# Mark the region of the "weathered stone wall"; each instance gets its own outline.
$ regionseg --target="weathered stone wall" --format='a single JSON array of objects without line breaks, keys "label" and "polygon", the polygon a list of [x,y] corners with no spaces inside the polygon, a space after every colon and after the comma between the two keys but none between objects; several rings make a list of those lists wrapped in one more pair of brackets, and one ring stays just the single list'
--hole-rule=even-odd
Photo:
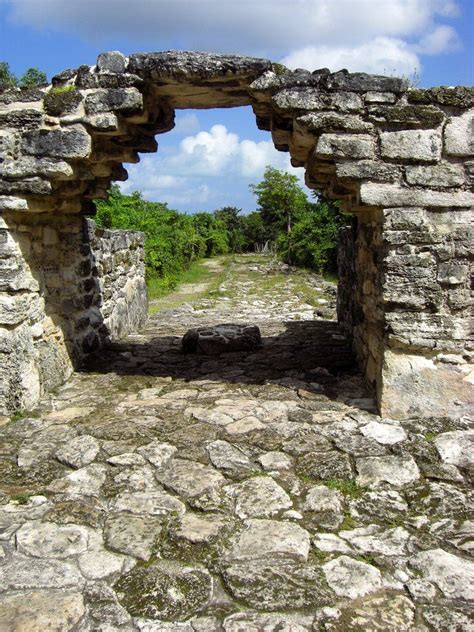
[{"label": "weathered stone wall", "polygon": [[367,380],[376,389],[382,368],[384,341],[384,311],[382,301],[382,267],[380,263],[382,226],[380,213],[365,213],[356,218],[351,227],[343,229],[340,240],[338,256],[339,272],[337,318],[348,333],[352,334],[354,350]]},{"label": "weathered stone wall", "polygon": [[87,220],[86,224],[95,266],[97,270],[97,292],[101,299],[100,314],[103,321],[99,330],[100,344],[109,338],[119,338],[126,334],[137,330],[146,322],[148,309],[147,290],[145,282],[144,249],[144,234],[136,231],[114,230],[108,230],[97,228],[92,220]]},{"label": "weathered stone wall", "polygon": [[0,221],[0,413],[34,407],[42,393],[60,385],[80,363],[85,353],[101,346],[110,338],[131,331],[144,322],[146,315],[146,289],[144,285],[143,234],[123,231],[98,231],[93,223],[80,217],[6,213]]},{"label": "weathered stone wall", "polygon": [[294,166],[305,166],[307,185],[343,202],[344,208],[358,217],[354,245],[353,303],[350,311],[358,316],[353,324],[355,350],[368,381],[377,391],[379,407],[384,414],[400,417],[437,412],[459,415],[464,413],[473,396],[468,364],[473,361],[470,332],[470,288],[474,158],[474,88],[409,89],[404,80],[342,71],[290,71],[267,60],[197,53],[142,53],[128,57],[116,52],[99,55],[96,66],[68,70],[53,78],[53,85],[28,92],[10,91],[0,95],[0,208],[8,225],[11,212],[34,217],[42,214],[47,225],[62,217],[73,226],[78,216],[93,212],[92,198],[103,196],[112,181],[127,178],[122,162],[138,162],[138,153],[157,151],[155,135],[172,129],[175,109],[252,105],[259,127],[271,132],[276,148],[290,152]]}]

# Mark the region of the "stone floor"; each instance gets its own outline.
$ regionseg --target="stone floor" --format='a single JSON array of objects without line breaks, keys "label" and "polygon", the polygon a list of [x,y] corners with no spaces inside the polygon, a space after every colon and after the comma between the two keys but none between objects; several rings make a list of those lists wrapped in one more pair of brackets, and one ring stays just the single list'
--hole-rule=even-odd
[{"label": "stone floor", "polygon": [[[354,371],[349,344],[333,321],[314,320],[316,313],[330,315],[335,295],[325,282],[303,275],[272,273],[266,261],[242,257],[233,263],[221,287],[209,298],[156,314],[141,334],[128,337],[97,358],[29,416],[3,420],[0,435],[0,632],[87,631],[277,632],[330,631],[473,631],[474,569],[472,500],[473,436],[467,419],[391,420],[378,417],[360,379]],[[260,325],[264,343],[260,351],[211,357],[181,354],[180,338],[188,328],[222,322],[250,322]]]}]

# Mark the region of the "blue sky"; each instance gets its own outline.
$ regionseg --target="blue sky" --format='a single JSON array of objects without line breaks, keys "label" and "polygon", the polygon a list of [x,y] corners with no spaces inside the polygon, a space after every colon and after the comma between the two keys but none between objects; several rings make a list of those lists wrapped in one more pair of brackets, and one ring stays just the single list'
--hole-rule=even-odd
[{"label": "blue sky", "polygon": [[[0,0],[0,61],[7,61],[15,73],[20,74],[30,66],[40,67],[50,77],[63,69],[84,64],[94,64],[98,53],[107,50],[120,50],[124,53],[173,49],[236,53],[267,57],[293,67],[341,69],[413,76],[420,86],[447,85],[472,85],[474,78],[474,0],[238,0],[63,0]],[[141,190],[148,199],[167,201],[170,206],[189,212],[214,209],[224,205],[235,205],[247,211],[254,209],[254,200],[247,186],[259,181],[266,164],[294,171],[302,178],[301,170],[291,170],[287,154],[274,151],[269,134],[258,130],[250,107],[228,110],[178,111],[176,130],[158,137],[159,154],[143,156],[140,164],[128,166],[130,178],[124,185],[124,191]]]}]

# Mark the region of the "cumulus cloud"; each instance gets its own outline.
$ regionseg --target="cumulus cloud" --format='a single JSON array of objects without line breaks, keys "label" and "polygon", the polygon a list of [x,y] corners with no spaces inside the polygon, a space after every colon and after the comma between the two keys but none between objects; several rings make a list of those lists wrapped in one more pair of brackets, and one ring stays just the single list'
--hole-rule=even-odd
[{"label": "cumulus cloud", "polygon": [[[433,36],[440,52],[453,40],[444,38],[437,30],[437,20],[455,17],[459,11],[456,0],[295,0],[291,3],[286,0],[239,0],[136,0],[82,0],[78,2],[66,0],[3,0],[10,9],[10,19],[39,28],[55,27],[79,33],[84,38],[107,41],[114,37],[125,37],[131,42],[155,42],[154,48],[179,47],[183,48],[256,54],[278,57],[309,47],[322,48],[327,59],[329,49],[334,48],[336,61],[341,49],[358,51],[378,38],[409,41],[415,45],[420,39]],[[374,47],[376,53],[381,49]]]},{"label": "cumulus cloud", "polygon": [[421,39],[421,41],[412,47],[421,54],[434,55],[450,51],[458,50],[462,45],[459,37],[455,30],[452,27],[445,25],[436,28]]},{"label": "cumulus cloud", "polygon": [[225,125],[216,124],[207,131],[201,131],[194,135],[187,136],[175,147],[164,147],[165,151],[154,156],[147,156],[137,165],[131,165],[129,169],[129,180],[121,186],[125,194],[135,190],[142,190],[147,199],[166,201],[171,205],[183,206],[192,205],[195,211],[197,205],[207,203],[208,207],[223,205],[224,192],[228,193],[229,201],[247,198],[248,184],[257,182],[262,178],[266,164],[297,174],[303,184],[303,176],[302,169],[295,169],[291,166],[288,154],[276,151],[271,141],[255,141],[247,139],[240,139],[239,135],[228,130]]},{"label": "cumulus cloud", "polygon": [[166,157],[158,155],[155,161],[160,174],[165,174],[180,177],[198,176],[203,177],[212,177],[225,175],[249,178],[254,177],[259,178],[263,173],[266,164],[270,164],[278,168],[291,170],[288,154],[277,152],[274,147],[272,141],[255,141],[247,139],[241,140],[238,134],[231,132],[223,124],[216,124],[211,127],[209,131],[201,131],[196,134],[185,137],[174,152],[168,151]]},{"label": "cumulus cloud", "polygon": [[371,41],[354,47],[342,46],[311,46],[297,50],[284,57],[280,62],[293,69],[298,68],[305,68],[310,70],[325,67],[335,70],[345,68],[352,72],[358,71],[379,74],[403,76],[409,76],[420,71],[421,63],[417,54],[410,46],[403,41],[398,39],[385,37],[378,37]]},{"label": "cumulus cloud", "polygon": [[173,129],[173,133],[182,135],[187,134],[193,134],[200,130],[200,126],[199,119],[195,113],[187,112],[176,117],[175,123],[175,127]]}]

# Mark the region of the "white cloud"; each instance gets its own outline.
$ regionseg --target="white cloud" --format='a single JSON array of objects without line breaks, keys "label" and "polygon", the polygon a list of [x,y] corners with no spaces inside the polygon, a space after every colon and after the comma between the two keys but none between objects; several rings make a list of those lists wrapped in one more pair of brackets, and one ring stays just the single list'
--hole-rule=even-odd
[{"label": "white cloud", "polygon": [[259,178],[263,173],[265,167],[268,163],[278,168],[292,170],[288,154],[277,152],[274,147],[272,141],[255,141],[246,139],[240,140],[238,134],[228,131],[225,125],[217,124],[211,127],[209,131],[201,131],[194,135],[188,136],[181,141],[177,150],[165,156],[158,155],[156,159],[156,170],[163,174],[167,174],[179,177],[197,176],[202,177],[220,177],[224,175],[248,178],[252,177]]},{"label": "white cloud", "polygon": [[445,52],[457,50],[462,46],[459,36],[453,28],[449,26],[444,25],[436,28],[421,39],[419,43],[412,48],[422,54],[431,55],[436,55]]},{"label": "white cloud", "polygon": [[[116,47],[148,48],[161,49],[176,48],[247,54],[280,59],[290,67],[316,68],[327,67],[334,71],[344,67],[350,70],[411,76],[421,74],[422,55],[438,55],[458,49],[461,45],[458,35],[452,26],[441,22],[460,15],[458,0],[260,0],[135,0],[2,0],[10,8],[9,15],[11,20],[41,28],[57,28],[74,32],[98,45],[106,41]],[[198,129],[191,126],[182,133],[195,133]]]},{"label": "white cloud", "polygon": [[80,0],[7,0],[11,19],[41,28],[57,27],[80,33],[84,38],[104,41],[114,37],[126,37],[135,42],[159,42],[159,49],[178,46],[191,49],[212,50],[282,56],[290,51],[311,46],[357,47],[378,37],[406,39],[422,38],[435,29],[437,19],[455,16],[459,10],[455,0],[292,0],[239,0],[132,0]]},{"label": "white cloud", "polygon": [[258,182],[262,177],[266,164],[298,175],[303,185],[303,169],[293,169],[290,163],[289,154],[278,152],[274,147],[272,141],[257,141],[239,138],[238,134],[231,132],[222,124],[216,124],[207,131],[201,131],[194,135],[187,136],[175,147],[166,147],[163,153],[151,156],[145,156],[140,163],[129,167],[129,180],[120,186],[125,194],[135,190],[141,190],[147,199],[166,201],[172,206],[194,208],[202,203],[214,208],[223,204],[226,198],[230,204],[234,200],[248,198],[248,184]]},{"label": "white cloud", "polygon": [[173,129],[173,133],[178,134],[193,134],[200,130],[200,125],[199,120],[196,114],[191,112],[182,113],[182,111],[179,111],[176,116],[175,125]]},{"label": "white cloud", "polygon": [[418,56],[411,47],[401,40],[387,37],[378,37],[371,41],[354,47],[342,46],[311,46],[292,52],[280,61],[291,68],[305,68],[311,70],[326,67],[333,71],[344,68],[352,72],[358,71],[379,74],[405,76],[410,76],[420,71],[421,64]]}]

